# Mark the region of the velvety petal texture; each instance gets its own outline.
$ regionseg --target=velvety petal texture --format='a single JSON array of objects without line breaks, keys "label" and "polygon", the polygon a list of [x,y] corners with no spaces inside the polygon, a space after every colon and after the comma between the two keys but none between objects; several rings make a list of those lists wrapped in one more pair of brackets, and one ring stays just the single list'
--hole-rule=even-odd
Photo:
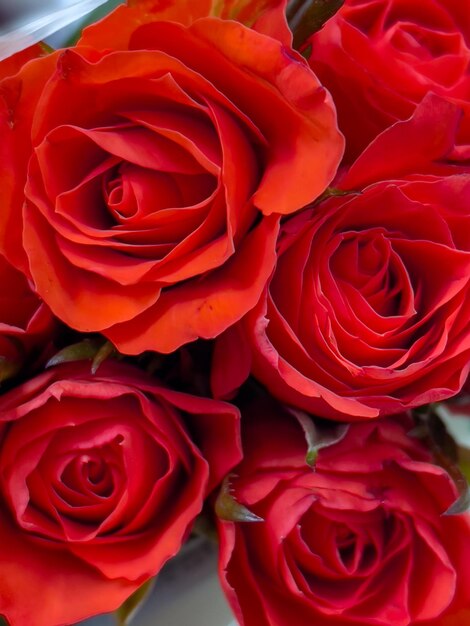
[{"label": "velvety petal texture", "polygon": [[245,459],[230,479],[230,494],[264,521],[251,523],[219,521],[220,547],[220,576],[224,590],[241,626],[291,626],[294,615],[297,626],[415,625],[438,626],[445,624],[464,626],[463,616],[470,600],[469,585],[470,578],[468,535],[470,528],[470,518],[441,516],[457,496],[455,487],[446,472],[433,464],[429,454],[419,441],[406,435],[413,422],[406,416],[351,426],[341,442],[321,450],[314,470],[306,464],[306,440],[302,428],[286,411],[269,399],[254,401],[243,410]]},{"label": "velvety petal texture", "polygon": [[460,0],[345,0],[341,10],[311,39],[312,49],[309,63],[332,94],[337,105],[340,127],[347,137],[347,157],[350,161],[380,132],[398,119],[406,119],[429,91],[458,103],[465,110],[465,121],[459,136],[460,147],[454,153],[455,158],[468,158],[470,141],[470,23],[468,5]]},{"label": "velvety petal texture", "polygon": [[[105,363],[94,376],[86,364],[61,365],[14,389],[0,398],[0,520],[2,543],[1,555],[0,612],[13,625],[59,626],[75,622],[98,613],[114,610],[145,581],[156,574],[168,559],[178,551],[207,495],[241,458],[238,425],[238,410],[230,405],[175,392],[162,387],[144,373],[127,365]],[[222,455],[217,437],[225,441]]]},{"label": "velvety petal texture", "polygon": [[[216,337],[256,304],[275,263],[275,247],[281,215],[294,213],[320,195],[334,177],[343,151],[343,139],[337,128],[333,102],[301,56],[288,47],[287,37],[282,34],[282,2],[265,12],[244,2],[217,8],[181,2],[159,3],[143,2],[119,7],[116,12],[86,30],[78,46],[26,63],[19,73],[0,82],[0,148],[2,159],[0,200],[5,208],[0,220],[0,247],[9,259],[31,278],[40,296],[62,321],[81,332],[102,331],[123,353],[134,354],[150,349],[168,353],[193,339]],[[244,14],[259,16],[253,29],[245,25]]]},{"label": "velvety petal texture", "polygon": [[[277,397],[287,403],[325,417],[349,421],[391,414],[456,395],[468,375],[470,356],[470,213],[470,176],[465,169],[449,165],[442,160],[452,144],[456,126],[456,109],[438,98],[429,97],[410,120],[396,124],[377,138],[339,182],[346,195],[335,196],[285,223],[280,234],[278,264],[262,299],[243,321],[247,343],[251,346],[252,372]],[[421,158],[408,160],[401,147],[412,138],[411,152]],[[246,371],[246,351],[238,350],[244,360],[229,370]]]}]

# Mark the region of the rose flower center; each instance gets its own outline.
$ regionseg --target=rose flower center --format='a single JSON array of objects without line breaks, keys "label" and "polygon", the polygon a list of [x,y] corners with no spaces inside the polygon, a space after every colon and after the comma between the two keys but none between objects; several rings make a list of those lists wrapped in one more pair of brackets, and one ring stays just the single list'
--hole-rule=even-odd
[{"label": "rose flower center", "polygon": [[352,306],[356,310],[366,305],[378,315],[382,317],[391,317],[403,314],[411,297],[409,281],[406,270],[400,258],[394,251],[390,241],[379,229],[366,234],[350,233],[344,233],[338,236],[340,244],[331,259],[330,268],[337,281],[339,288],[347,295]]}]

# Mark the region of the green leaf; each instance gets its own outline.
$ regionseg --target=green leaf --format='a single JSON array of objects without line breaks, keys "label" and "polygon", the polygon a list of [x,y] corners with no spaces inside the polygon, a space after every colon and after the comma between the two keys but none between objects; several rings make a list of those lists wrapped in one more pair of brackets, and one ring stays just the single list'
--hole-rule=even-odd
[{"label": "green leaf", "polygon": [[264,520],[250,511],[243,505],[237,502],[231,493],[230,481],[233,475],[229,475],[224,480],[215,503],[215,512],[219,518],[226,521],[239,522],[263,522]]},{"label": "green leaf", "polygon": [[132,594],[115,613],[118,625],[121,626],[128,626],[135,615],[151,593],[155,580],[154,578],[147,581]]},{"label": "green leaf", "polygon": [[118,354],[117,350],[111,342],[106,341],[99,349],[93,359],[91,370],[92,374],[96,374],[97,371],[101,364],[107,359]]},{"label": "green leaf", "polygon": [[320,30],[329,19],[334,16],[344,3],[345,0],[291,0],[288,5],[286,13],[289,25],[293,34],[293,47],[296,49],[301,49],[311,35]]},{"label": "green leaf", "polygon": [[95,358],[99,352],[103,344],[102,340],[96,339],[90,339],[88,338],[78,343],[70,345],[64,348],[57,353],[47,362],[46,367],[47,368],[64,363],[86,360],[91,360]]},{"label": "green leaf", "polygon": [[314,469],[316,464],[320,450],[340,442],[346,435],[349,428],[349,424],[331,422],[324,420],[314,420],[308,413],[291,408],[286,409],[298,420],[304,431],[307,444],[307,448],[306,463]]}]

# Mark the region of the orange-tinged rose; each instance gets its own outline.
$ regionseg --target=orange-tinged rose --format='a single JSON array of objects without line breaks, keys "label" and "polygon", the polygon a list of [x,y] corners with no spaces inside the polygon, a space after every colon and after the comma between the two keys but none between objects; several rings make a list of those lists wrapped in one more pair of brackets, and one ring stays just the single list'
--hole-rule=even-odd
[{"label": "orange-tinged rose", "polygon": [[335,173],[344,146],[330,99],[302,58],[287,46],[287,37],[275,9],[257,20],[258,32],[238,22],[211,16],[211,6],[188,12],[185,2],[126,6],[86,31],[78,47],[26,63],[18,74],[0,82],[0,136],[3,182],[0,200],[6,208],[0,224],[0,246],[12,262],[31,277],[40,295],[59,318],[78,331],[101,331],[123,352],[134,354],[149,349],[168,352],[199,337],[215,337],[254,307],[275,264],[275,244],[281,215],[295,212],[323,192]]}]

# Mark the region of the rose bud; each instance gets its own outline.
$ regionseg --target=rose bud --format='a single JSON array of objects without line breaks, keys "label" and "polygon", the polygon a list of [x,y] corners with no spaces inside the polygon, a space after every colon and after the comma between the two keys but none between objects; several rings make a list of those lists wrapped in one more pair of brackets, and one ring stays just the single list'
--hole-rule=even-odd
[{"label": "rose bud", "polygon": [[0,162],[2,219],[0,223],[0,246],[12,263],[32,278],[39,294],[61,320],[80,332],[101,332],[126,355],[151,350],[167,353],[198,338],[214,338],[255,306],[274,265],[280,215],[294,213],[321,194],[334,177],[345,143],[337,128],[335,110],[330,98],[302,57],[276,38],[283,20],[261,20],[259,33],[235,21],[210,16],[209,4],[189,2],[143,2],[123,7],[85,30],[78,46],[27,62],[18,73],[0,82]]},{"label": "rose bud", "polygon": [[244,459],[230,478],[230,493],[237,507],[243,506],[264,521],[252,522],[219,521],[220,547],[220,577],[226,595],[241,626],[362,626],[368,624],[376,626],[464,626],[468,624],[470,600],[470,519],[468,515],[458,516],[443,515],[456,499],[456,488],[448,474],[433,463],[429,452],[420,441],[407,435],[414,423],[406,416],[350,425],[347,435],[339,442],[320,450],[314,470],[306,462],[307,448],[305,434],[297,421],[270,400],[256,402],[242,412]]},{"label": "rose bud", "polygon": [[374,0],[366,2],[359,0],[346,0],[341,9],[310,41],[311,48],[310,65],[323,83],[331,92],[338,110],[339,124],[347,139],[347,159],[352,160],[383,130],[396,121],[409,117],[417,105],[429,91],[461,104],[465,111],[465,117],[459,138],[462,147],[455,152],[455,156],[468,158],[470,154],[470,109],[468,68],[470,61],[470,15],[467,4],[461,0]]},{"label": "rose bud", "polygon": [[238,429],[238,410],[230,405],[171,391],[160,386],[143,372],[124,364],[106,362],[91,376],[89,364],[70,364],[51,369],[0,397],[0,533],[2,537],[0,596],[0,613],[13,625],[56,626],[73,623],[95,614],[114,610],[143,583],[158,572],[167,560],[177,552],[186,538],[207,494],[241,458]]}]

